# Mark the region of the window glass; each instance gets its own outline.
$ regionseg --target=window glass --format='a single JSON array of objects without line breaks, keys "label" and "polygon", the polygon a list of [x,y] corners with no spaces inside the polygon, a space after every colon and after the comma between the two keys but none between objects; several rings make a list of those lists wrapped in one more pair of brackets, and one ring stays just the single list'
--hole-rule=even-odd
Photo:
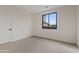
[{"label": "window glass", "polygon": [[49,28],[56,28],[56,13],[52,13],[54,14],[49,14]]},{"label": "window glass", "polygon": [[42,16],[42,28],[51,29],[57,29],[57,13],[55,11],[54,13],[50,13]]},{"label": "window glass", "polygon": [[48,15],[44,15],[43,18],[43,26],[44,28],[48,28]]}]

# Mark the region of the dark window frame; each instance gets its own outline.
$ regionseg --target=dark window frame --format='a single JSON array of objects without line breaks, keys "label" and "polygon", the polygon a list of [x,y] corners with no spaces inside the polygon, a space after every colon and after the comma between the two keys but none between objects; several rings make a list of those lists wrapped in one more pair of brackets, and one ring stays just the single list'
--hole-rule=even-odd
[{"label": "dark window frame", "polygon": [[[53,12],[51,13],[50,13],[42,15],[42,29],[57,29],[57,12]],[[49,17],[50,14],[54,14],[55,13],[56,15],[56,28],[53,28],[49,27],[49,20],[50,22]],[[48,15],[48,27],[47,28],[43,26],[43,16],[46,16],[44,15]]]}]

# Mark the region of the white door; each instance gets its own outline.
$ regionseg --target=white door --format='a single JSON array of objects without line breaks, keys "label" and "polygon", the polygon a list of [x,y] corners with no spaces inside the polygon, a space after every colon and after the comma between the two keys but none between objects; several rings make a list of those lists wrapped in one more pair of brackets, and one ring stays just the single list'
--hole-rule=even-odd
[{"label": "white door", "polygon": [[8,42],[12,41],[11,40],[11,16],[10,9],[6,7],[1,6],[3,7],[1,7],[0,5],[0,44]]}]

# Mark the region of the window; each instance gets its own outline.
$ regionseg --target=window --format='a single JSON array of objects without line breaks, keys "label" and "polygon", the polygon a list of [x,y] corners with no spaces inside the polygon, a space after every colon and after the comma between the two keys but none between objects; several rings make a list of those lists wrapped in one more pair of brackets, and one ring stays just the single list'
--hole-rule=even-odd
[{"label": "window", "polygon": [[57,29],[57,12],[52,12],[54,13],[50,13],[48,14],[42,15],[42,28],[45,29]]}]

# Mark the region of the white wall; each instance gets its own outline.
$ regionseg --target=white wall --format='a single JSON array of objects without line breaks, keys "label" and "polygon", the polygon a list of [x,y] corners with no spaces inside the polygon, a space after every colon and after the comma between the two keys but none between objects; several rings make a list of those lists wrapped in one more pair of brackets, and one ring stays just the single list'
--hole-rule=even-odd
[{"label": "white wall", "polygon": [[[31,14],[23,10],[23,9],[19,9],[19,8],[13,6],[0,6],[0,12],[1,14],[0,14],[0,18],[1,20],[0,21],[2,24],[4,24],[4,26],[3,25],[0,25],[2,29],[1,31],[2,33],[0,33],[1,38],[6,38],[6,39],[5,39],[4,40],[2,39],[2,40],[0,39],[1,44],[3,40],[5,43],[10,41],[16,41],[16,40],[20,40],[20,39],[26,38],[32,35],[32,24],[34,24],[32,23],[34,21],[32,20],[33,18],[32,18],[32,14]],[[10,28],[12,28],[12,33],[9,34],[8,32],[11,32],[11,31],[9,31]],[[7,36],[11,38],[7,38]],[[4,30],[3,28],[5,28]],[[4,35],[4,34],[6,34]],[[11,34],[13,34],[11,35]],[[7,41],[5,42],[5,41]],[[4,21],[4,22],[3,21]],[[7,32],[6,32],[7,31]],[[3,34],[2,34],[3,33]],[[3,36],[2,36],[3,35]]]},{"label": "white wall", "polygon": [[[37,36],[43,37],[56,40],[62,41],[70,43],[77,44],[77,17],[76,6],[63,6],[65,7],[58,8],[48,11],[41,13],[35,14],[34,17],[34,25],[33,34]],[[42,29],[42,19],[41,15],[50,12],[48,13],[56,11],[57,13],[57,30],[53,29]]]},{"label": "white wall", "polygon": [[[0,33],[0,44],[9,42],[19,40],[25,38],[26,38],[32,35],[32,26],[33,22],[32,24],[33,20],[31,19],[33,19],[31,14],[21,9],[11,6],[0,6],[0,30],[1,28]],[[8,30],[12,28],[12,31]]]},{"label": "white wall", "polygon": [[11,39],[11,31],[9,30],[11,27],[11,19],[10,8],[3,6],[5,7],[1,6],[0,7],[0,44],[2,44],[10,41]]},{"label": "white wall", "polygon": [[13,7],[15,8],[12,8],[12,29],[13,27],[12,35],[12,39],[13,41],[21,39],[26,38],[32,35],[32,23],[33,19],[32,21],[32,15],[29,13],[21,9],[17,8]]},{"label": "white wall", "polygon": [[77,42],[79,48],[79,6],[77,6]]}]

